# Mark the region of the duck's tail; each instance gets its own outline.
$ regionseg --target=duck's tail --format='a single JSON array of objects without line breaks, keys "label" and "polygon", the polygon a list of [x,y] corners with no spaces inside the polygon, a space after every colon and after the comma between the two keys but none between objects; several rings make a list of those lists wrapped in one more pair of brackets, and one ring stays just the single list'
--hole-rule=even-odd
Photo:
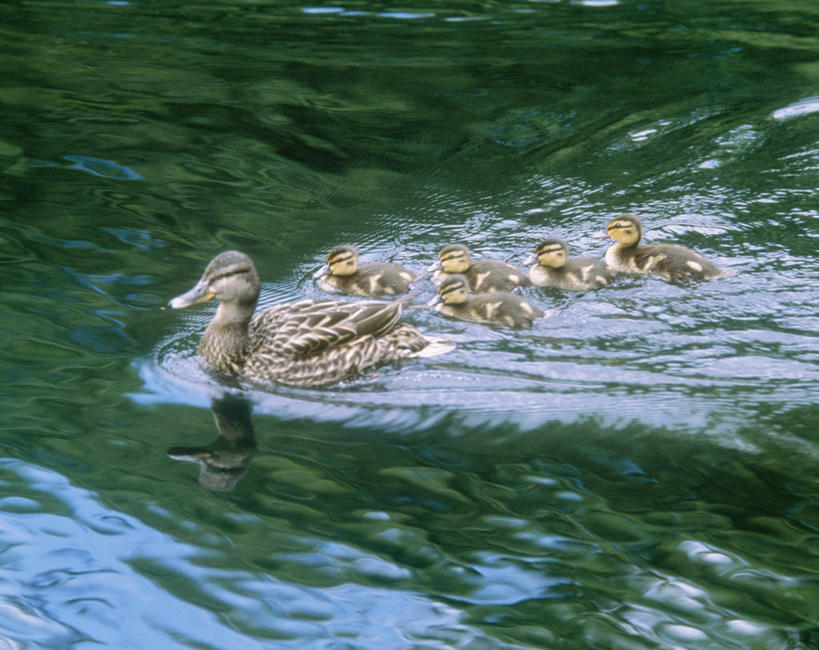
[{"label": "duck's tail", "polygon": [[457,347],[455,343],[446,339],[438,337],[424,336],[427,342],[426,346],[417,352],[414,353],[410,356],[417,357],[431,357],[436,356],[450,352]]}]

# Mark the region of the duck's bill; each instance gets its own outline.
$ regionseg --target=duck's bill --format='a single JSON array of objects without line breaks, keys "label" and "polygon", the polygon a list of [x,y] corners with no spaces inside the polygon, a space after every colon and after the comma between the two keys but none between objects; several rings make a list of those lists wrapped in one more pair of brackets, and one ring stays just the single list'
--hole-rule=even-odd
[{"label": "duck's bill", "polygon": [[535,254],[531,254],[523,260],[523,264],[528,266],[529,265],[534,264],[537,260],[537,255]]},{"label": "duck's bill", "polygon": [[433,307],[442,302],[442,298],[441,298],[440,294],[436,294],[430,301],[426,303],[425,307]]},{"label": "duck's bill", "polygon": [[199,283],[194,288],[183,294],[174,298],[169,302],[169,306],[173,309],[180,309],[189,307],[212,299],[215,295],[208,291],[208,285],[205,283]]},{"label": "duck's bill", "polygon": [[441,264],[439,260],[436,260],[436,261],[425,268],[425,274],[439,270],[441,268]]},{"label": "duck's bill", "polygon": [[329,274],[330,268],[328,264],[324,264],[319,270],[312,274],[312,279],[318,279],[325,276]]},{"label": "duck's bill", "polygon": [[599,231],[594,233],[593,234],[592,232],[591,237],[595,239],[607,239],[609,236],[608,231]]}]

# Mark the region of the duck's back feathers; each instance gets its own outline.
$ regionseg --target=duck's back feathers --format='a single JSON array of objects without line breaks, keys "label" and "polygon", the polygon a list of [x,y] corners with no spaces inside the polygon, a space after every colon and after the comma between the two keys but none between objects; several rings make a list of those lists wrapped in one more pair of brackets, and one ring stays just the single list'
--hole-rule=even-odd
[{"label": "duck's back feathers", "polygon": [[402,305],[398,302],[391,303],[370,301],[354,302],[304,300],[297,302],[274,306],[255,315],[250,324],[250,337],[255,342],[251,352],[268,347],[282,354],[294,357],[312,355],[347,343],[356,338],[367,336],[381,336],[395,326],[402,312]]},{"label": "duck's back feathers", "polygon": [[334,383],[378,364],[386,363],[416,355],[431,342],[412,326],[398,323],[402,310],[402,304],[370,301],[350,302],[304,300],[300,302],[274,306],[256,315],[250,325],[251,347],[242,374],[255,381],[317,386]]}]

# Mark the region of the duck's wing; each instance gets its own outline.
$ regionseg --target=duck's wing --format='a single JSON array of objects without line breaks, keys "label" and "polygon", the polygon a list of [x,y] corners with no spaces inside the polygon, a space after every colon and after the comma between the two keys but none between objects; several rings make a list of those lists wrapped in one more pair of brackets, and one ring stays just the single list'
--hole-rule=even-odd
[{"label": "duck's wing", "polygon": [[400,302],[386,302],[368,301],[356,302],[304,300],[300,302],[274,306],[255,316],[250,326],[251,339],[255,348],[273,349],[277,354],[289,356],[307,356],[340,346],[367,335],[378,336],[393,329],[401,314],[402,306]]}]

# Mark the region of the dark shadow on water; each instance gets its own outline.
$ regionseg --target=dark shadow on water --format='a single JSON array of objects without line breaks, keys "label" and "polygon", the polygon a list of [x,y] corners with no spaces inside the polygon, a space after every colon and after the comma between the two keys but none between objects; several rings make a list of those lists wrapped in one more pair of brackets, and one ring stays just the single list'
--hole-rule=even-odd
[{"label": "dark shadow on water", "polygon": [[242,396],[226,392],[223,396],[213,399],[211,406],[215,423],[219,434],[210,444],[203,446],[178,446],[170,447],[167,452],[171,459],[198,463],[200,467],[199,478],[200,485],[215,491],[231,491],[246,473],[257,448],[253,425],[251,419],[251,402]]}]

